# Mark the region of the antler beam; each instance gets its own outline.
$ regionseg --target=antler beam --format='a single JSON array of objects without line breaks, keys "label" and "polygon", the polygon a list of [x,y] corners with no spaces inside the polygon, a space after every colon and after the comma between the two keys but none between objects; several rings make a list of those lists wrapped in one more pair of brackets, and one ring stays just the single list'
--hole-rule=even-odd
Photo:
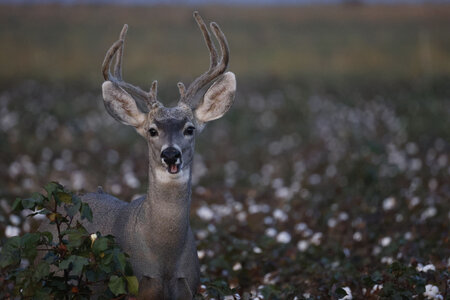
[{"label": "antler beam", "polygon": [[[137,97],[140,101],[144,101],[148,109],[151,110],[156,106],[162,105],[157,101],[157,81],[153,81],[152,86],[149,92],[145,92],[145,91],[138,87],[123,81],[122,76],[122,62],[123,52],[126,34],[129,26],[125,24],[120,34],[119,38],[111,47],[107,52],[104,60],[102,66],[102,72],[105,80],[113,82],[119,86],[124,89],[133,96]],[[111,62],[115,55],[116,59],[113,74],[111,74],[110,67]]]},{"label": "antler beam", "polygon": [[215,22],[210,23],[210,27],[219,43],[221,50],[221,57],[219,62],[217,51],[211,39],[211,36],[203,20],[196,10],[193,15],[203,35],[207,47],[210,53],[210,65],[209,69],[190,84],[187,90],[184,89],[184,85],[181,89],[179,83],[179,87],[181,96],[180,102],[185,103],[193,108],[193,98],[196,93],[212,81],[224,73],[228,65],[229,59],[229,50],[226,38],[224,34]]}]

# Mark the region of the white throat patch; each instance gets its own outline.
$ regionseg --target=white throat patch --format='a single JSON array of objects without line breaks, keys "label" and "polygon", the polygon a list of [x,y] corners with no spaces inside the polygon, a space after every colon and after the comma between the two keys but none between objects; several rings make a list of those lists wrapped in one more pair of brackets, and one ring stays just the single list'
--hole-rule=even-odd
[{"label": "white throat patch", "polygon": [[170,174],[166,169],[156,168],[155,171],[156,179],[158,182],[165,183],[184,183],[188,182],[189,178],[189,169],[182,169],[176,174]]}]

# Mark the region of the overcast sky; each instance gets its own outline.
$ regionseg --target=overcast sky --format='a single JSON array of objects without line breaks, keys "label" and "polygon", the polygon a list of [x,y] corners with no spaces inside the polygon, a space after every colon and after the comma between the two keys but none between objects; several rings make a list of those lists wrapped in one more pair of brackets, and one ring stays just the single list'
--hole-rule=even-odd
[{"label": "overcast sky", "polygon": [[[333,3],[352,2],[352,0],[0,0],[0,3],[14,3],[18,4],[29,3],[56,3],[69,4],[92,3],[112,3],[125,5],[128,4],[187,4],[206,4],[210,3],[231,4],[267,4],[271,5],[276,4],[311,4],[318,3],[316,4]],[[450,0],[357,0],[355,1],[366,3],[390,3],[394,4],[399,3],[450,3]]]}]

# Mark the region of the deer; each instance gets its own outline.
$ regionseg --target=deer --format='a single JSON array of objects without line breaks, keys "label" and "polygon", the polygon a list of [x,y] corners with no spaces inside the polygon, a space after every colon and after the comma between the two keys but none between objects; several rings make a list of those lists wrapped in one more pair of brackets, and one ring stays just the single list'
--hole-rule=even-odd
[{"label": "deer", "polygon": [[[167,108],[157,99],[157,81],[153,81],[148,92],[123,80],[122,73],[122,60],[124,49],[124,44],[128,26],[124,25],[118,40],[108,50],[102,65],[102,72],[105,80],[102,86],[103,102],[108,113],[118,122],[133,127],[148,143],[148,190],[146,195],[127,203],[102,191],[82,195],[82,200],[88,203],[93,213],[93,222],[81,221],[88,231],[114,235],[117,242],[128,255],[134,272],[139,282],[139,299],[193,299],[199,285],[200,272],[195,239],[190,225],[191,187],[192,168],[196,136],[204,129],[206,123],[222,117],[233,104],[236,90],[236,81],[234,73],[226,71],[229,61],[229,49],[226,37],[215,22],[210,22],[210,27],[220,47],[220,57],[212,40],[211,35],[199,13],[194,11],[193,15],[201,31],[209,52],[210,60],[209,69],[197,78],[186,89],[182,81],[177,84],[180,96],[176,106]],[[212,83],[199,101],[195,101],[195,95]],[[115,64],[111,73],[111,63],[115,57]]]}]

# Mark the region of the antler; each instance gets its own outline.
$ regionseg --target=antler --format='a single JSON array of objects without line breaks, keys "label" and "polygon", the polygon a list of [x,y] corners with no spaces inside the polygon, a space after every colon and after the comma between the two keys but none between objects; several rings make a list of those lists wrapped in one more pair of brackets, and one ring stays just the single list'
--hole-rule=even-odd
[{"label": "antler", "polygon": [[[148,109],[150,110],[157,106],[161,105],[161,103],[157,101],[157,80],[153,81],[151,88],[149,92],[145,92],[140,88],[126,82],[122,80],[122,61],[123,51],[126,34],[129,26],[125,24],[120,34],[119,40],[116,41],[107,52],[104,60],[102,65],[102,69],[103,75],[105,80],[113,82],[125,90],[140,101],[144,101]],[[112,60],[116,55],[116,60],[114,68],[114,76],[110,71],[110,65]]]},{"label": "antler", "polygon": [[217,51],[211,39],[211,36],[203,20],[196,10],[193,15],[203,35],[205,41],[210,53],[210,65],[209,70],[204,73],[193,81],[187,89],[187,91],[181,81],[178,85],[181,96],[180,102],[185,103],[190,106],[193,106],[192,99],[198,91],[204,87],[209,83],[224,73],[228,65],[229,59],[229,50],[226,38],[224,34],[215,22],[210,23],[210,27],[219,43],[222,55],[219,62]]}]

